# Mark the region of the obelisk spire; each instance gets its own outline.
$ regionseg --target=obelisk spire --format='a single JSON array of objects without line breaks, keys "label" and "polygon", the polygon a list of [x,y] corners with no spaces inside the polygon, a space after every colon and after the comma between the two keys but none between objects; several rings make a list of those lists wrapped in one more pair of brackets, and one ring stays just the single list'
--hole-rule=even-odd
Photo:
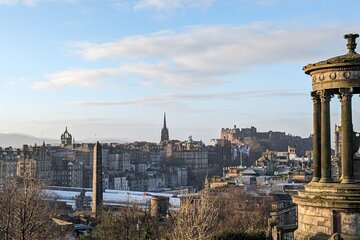
[{"label": "obelisk spire", "polygon": [[94,146],[93,169],[93,176],[92,207],[92,213],[94,217],[98,217],[97,216],[99,212],[99,208],[101,208],[103,200],[103,193],[102,172],[102,152],[101,145],[98,141]]}]

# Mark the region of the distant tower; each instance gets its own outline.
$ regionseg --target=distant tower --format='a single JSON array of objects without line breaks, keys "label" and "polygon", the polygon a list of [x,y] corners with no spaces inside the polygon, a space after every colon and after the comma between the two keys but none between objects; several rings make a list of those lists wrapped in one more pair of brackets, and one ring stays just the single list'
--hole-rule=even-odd
[{"label": "distant tower", "polygon": [[97,142],[94,147],[93,169],[93,178],[92,199],[92,214],[96,217],[98,213],[98,209],[101,207],[103,200],[103,193],[102,172],[102,151],[101,146],[99,142]]},{"label": "distant tower", "polygon": [[166,115],[164,112],[164,116],[163,127],[161,131],[161,142],[164,141],[168,141],[169,139],[169,133],[168,129],[166,125]]},{"label": "distant tower", "polygon": [[66,126],[65,132],[61,135],[61,146],[67,146],[72,145],[72,136],[68,131]]}]

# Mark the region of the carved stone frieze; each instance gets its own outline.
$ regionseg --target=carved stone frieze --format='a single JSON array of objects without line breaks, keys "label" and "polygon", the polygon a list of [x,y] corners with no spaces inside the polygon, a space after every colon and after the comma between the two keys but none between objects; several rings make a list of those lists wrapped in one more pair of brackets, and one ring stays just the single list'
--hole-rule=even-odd
[{"label": "carved stone frieze", "polygon": [[343,80],[351,79],[360,81],[360,71],[335,71],[337,72],[332,72],[316,73],[312,75],[312,79],[314,84],[326,81]]},{"label": "carved stone frieze", "polygon": [[332,71],[314,72],[312,75],[312,80],[313,90],[331,89],[346,88],[360,88],[360,70],[355,70],[351,71],[349,70],[343,71]]}]

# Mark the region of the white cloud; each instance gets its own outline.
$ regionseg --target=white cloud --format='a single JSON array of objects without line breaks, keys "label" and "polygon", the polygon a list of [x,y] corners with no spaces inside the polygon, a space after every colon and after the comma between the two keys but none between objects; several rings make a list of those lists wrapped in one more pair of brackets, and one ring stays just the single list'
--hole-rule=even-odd
[{"label": "white cloud", "polygon": [[39,0],[0,0],[0,5],[11,5],[22,4],[27,6],[31,6],[35,5],[38,1]]},{"label": "white cloud", "polygon": [[215,101],[224,100],[232,100],[241,98],[246,97],[270,97],[268,96],[277,97],[294,97],[306,95],[305,93],[302,93],[291,90],[269,90],[267,91],[253,91],[231,92],[209,93],[199,93],[177,94],[172,93],[158,94],[153,96],[149,96],[128,100],[101,101],[77,102],[73,102],[69,104],[73,105],[96,106],[128,105],[144,105],[164,103],[169,102],[174,103],[178,103],[182,101],[202,101],[217,100]]},{"label": "white cloud", "polygon": [[65,86],[70,86],[92,88],[102,86],[104,85],[103,79],[111,78],[119,74],[119,69],[114,69],[108,68],[110,69],[73,69],[65,71],[48,74],[45,75],[46,81],[41,81],[35,82],[30,86],[34,89],[50,89],[59,88]]},{"label": "white cloud", "polygon": [[211,25],[187,27],[180,30],[168,30],[146,35],[129,36],[116,41],[95,43],[89,42],[78,42],[74,44],[74,52],[86,60],[93,61],[108,58],[116,59],[123,63],[118,70],[123,73],[139,76],[148,84],[152,82],[158,82],[168,87],[197,87],[218,84],[227,76],[237,74],[249,67],[262,64],[271,64],[283,62],[296,62],[303,64],[319,59],[329,57],[329,53],[345,53],[345,43],[341,36],[345,33],[353,30],[354,25],[331,24],[324,26],[296,26],[276,26],[264,23],[253,23],[246,25]]},{"label": "white cloud", "polygon": [[82,0],[0,0],[0,5],[20,5],[31,6],[35,6],[37,3],[42,2],[63,2],[76,3]]},{"label": "white cloud", "polygon": [[80,42],[76,43],[77,53],[87,60],[96,60],[101,58],[110,57],[126,58],[131,57],[163,57],[183,65],[190,65],[196,68],[202,68],[204,64],[212,63],[221,62],[218,60],[224,60],[228,63],[244,65],[253,64],[257,62],[267,62],[270,60],[297,60],[306,58],[323,53],[331,49],[335,41],[342,40],[341,36],[345,29],[335,30],[346,26],[302,27],[278,27],[263,23],[254,23],[247,25],[220,25],[198,26],[186,28],[181,31],[163,31],[148,35],[142,35],[126,37],[117,41],[100,43]]},{"label": "white cloud", "polygon": [[135,9],[154,9],[158,11],[164,11],[175,10],[181,8],[206,8],[210,6],[211,6],[214,1],[215,0],[141,0],[135,5]]}]

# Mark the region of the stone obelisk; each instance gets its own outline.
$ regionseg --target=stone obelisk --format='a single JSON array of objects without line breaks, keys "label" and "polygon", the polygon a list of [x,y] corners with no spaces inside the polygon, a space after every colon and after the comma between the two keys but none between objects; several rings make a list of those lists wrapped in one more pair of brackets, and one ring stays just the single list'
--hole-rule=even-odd
[{"label": "stone obelisk", "polygon": [[93,168],[93,172],[92,203],[92,216],[97,217],[99,209],[102,205],[103,199],[103,193],[102,172],[102,151],[101,146],[99,142],[97,142],[94,147]]}]

